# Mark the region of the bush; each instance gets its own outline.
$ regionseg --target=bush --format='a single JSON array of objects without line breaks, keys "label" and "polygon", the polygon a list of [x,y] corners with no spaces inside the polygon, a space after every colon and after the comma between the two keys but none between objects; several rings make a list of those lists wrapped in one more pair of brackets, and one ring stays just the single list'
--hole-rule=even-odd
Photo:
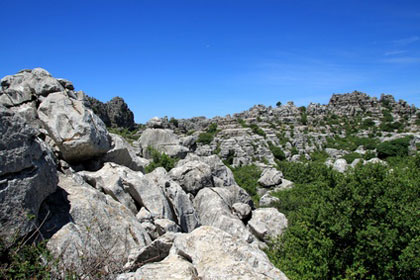
[{"label": "bush", "polygon": [[0,257],[1,261],[0,268],[0,279],[51,279],[51,266],[46,263],[46,261],[51,261],[52,259],[46,247],[46,242],[42,242],[37,244],[26,244],[22,241],[17,243],[10,247],[7,247],[0,238]]},{"label": "bush", "polygon": [[116,134],[122,136],[125,140],[131,144],[135,141],[138,140],[139,136],[135,134],[137,133],[136,129],[131,131],[126,128],[118,128],[108,127],[107,130],[111,133]]},{"label": "bush", "polygon": [[217,132],[217,125],[216,123],[211,123],[207,129],[207,132],[202,132],[204,133],[199,134],[197,141],[199,143],[206,144],[210,144],[213,140]]},{"label": "bush", "polygon": [[285,155],[283,151],[280,147],[274,146],[270,141],[269,144],[269,148],[273,155],[275,159],[281,161],[285,159],[286,159]]},{"label": "bush", "polygon": [[152,147],[150,145],[147,149],[149,154],[151,155],[152,161],[149,165],[146,166],[145,170],[146,174],[151,172],[158,167],[162,167],[166,170],[168,171],[172,169],[176,165],[177,159],[171,157],[164,153],[161,153]]},{"label": "bush", "polygon": [[[378,164],[358,166],[347,174],[340,174],[330,169],[325,169],[313,163],[303,164],[284,164],[289,168],[282,169],[285,175],[294,170],[292,174],[295,179],[295,187],[275,194],[280,200],[277,206],[280,212],[285,213],[289,221],[289,227],[284,235],[272,243],[267,253],[271,261],[292,280],[297,279],[406,279],[420,279],[419,237],[420,231],[420,221],[417,217],[420,203],[420,170],[416,162],[420,162],[420,157],[413,158],[406,158],[398,164],[388,167]],[[302,180],[300,175],[304,175],[309,171],[312,175]]]},{"label": "bush", "polygon": [[384,159],[389,157],[400,156],[407,156],[409,151],[408,148],[410,143],[411,137],[403,137],[405,138],[394,139],[396,140],[387,141],[380,143],[377,148],[378,156],[380,159]]},{"label": "bush", "polygon": [[277,107],[280,107],[282,104],[279,100],[276,104]]},{"label": "bush", "polygon": [[258,184],[258,182],[257,182],[260,177],[262,172],[261,171],[256,165],[246,165],[248,166],[244,166],[233,168],[230,169],[232,170],[235,180],[238,184],[240,186],[247,191],[247,192],[252,198],[255,204],[258,204],[259,198],[256,191]]},{"label": "bush", "polygon": [[263,130],[256,124],[251,124],[249,127],[251,128],[252,132],[261,136],[266,137],[266,135],[264,131],[265,130]]},{"label": "bush", "polygon": [[213,141],[214,137],[214,135],[213,133],[205,132],[200,134],[199,135],[197,141],[199,143],[205,144],[209,144]]},{"label": "bush", "polygon": [[347,154],[343,156],[343,157],[349,165],[350,164],[356,159],[359,158],[363,158],[363,154],[362,156],[361,154],[354,152]]},{"label": "bush", "polygon": [[169,123],[175,126],[176,127],[178,127],[179,123],[178,124],[178,120],[173,117],[171,117],[169,121]]}]

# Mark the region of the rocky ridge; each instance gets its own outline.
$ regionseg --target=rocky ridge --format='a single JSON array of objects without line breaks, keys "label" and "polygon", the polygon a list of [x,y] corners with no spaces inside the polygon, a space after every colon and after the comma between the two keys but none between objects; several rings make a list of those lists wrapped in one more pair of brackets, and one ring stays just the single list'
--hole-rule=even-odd
[{"label": "rocky ridge", "polygon": [[[296,107],[292,102],[276,107],[257,105],[246,111],[226,117],[181,119],[155,118],[133,133],[140,137],[131,144],[118,134],[109,133],[106,127],[135,128],[132,112],[120,97],[105,104],[88,97],[81,91],[75,91],[71,81],[53,78],[44,68],[30,69],[1,79],[0,102],[0,128],[2,135],[0,146],[0,238],[12,243],[10,236],[40,235],[48,239],[47,247],[59,261],[55,274],[55,278],[64,278],[69,270],[83,278],[140,279],[288,279],[285,275],[271,264],[263,251],[271,239],[280,235],[287,229],[288,219],[271,206],[277,201],[270,193],[294,187],[293,183],[284,178],[282,172],[274,168],[279,160],[298,161],[313,160],[322,153],[322,162],[343,173],[359,162],[380,161],[377,149],[362,139],[371,138],[378,142],[410,136],[410,151],[418,150],[420,141],[420,110],[401,100],[397,102],[389,95],[382,95],[379,100],[360,92],[333,95],[328,105],[312,104],[306,107]],[[231,169],[255,164],[261,171],[257,191],[259,199],[255,201],[236,181]],[[159,154],[167,154],[166,162],[174,161],[172,168],[149,168]],[[347,140],[345,148],[332,144]],[[356,160],[348,163],[349,154]]]},{"label": "rocky ridge", "polygon": [[[195,138],[179,134],[155,124],[143,132],[139,140],[131,145],[120,136],[109,132],[101,114],[96,115],[88,98],[83,92],[74,90],[73,84],[67,80],[54,78],[44,69],[34,68],[1,79],[0,102],[0,128],[2,135],[0,146],[0,183],[0,238],[5,247],[12,246],[16,239],[48,239],[47,246],[53,257],[53,277],[61,280],[71,275],[85,279],[158,279],[288,279],[285,275],[272,264],[262,250],[268,240],[281,234],[287,226],[287,218],[274,208],[256,209],[249,195],[236,182],[231,171],[218,156],[193,153],[197,146]],[[180,159],[172,170],[158,168],[146,174],[145,169],[154,158],[151,148]],[[118,99],[115,115],[107,111],[107,117],[117,125],[121,113],[117,107],[124,108]]]}]

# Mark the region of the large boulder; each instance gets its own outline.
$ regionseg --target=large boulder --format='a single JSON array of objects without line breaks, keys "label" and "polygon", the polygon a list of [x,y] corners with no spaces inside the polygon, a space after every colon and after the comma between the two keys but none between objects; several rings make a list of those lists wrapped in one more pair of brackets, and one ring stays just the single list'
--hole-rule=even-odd
[{"label": "large boulder", "polygon": [[199,219],[188,194],[183,190],[181,186],[170,178],[165,169],[160,167],[156,169],[152,172],[146,175],[146,178],[151,182],[158,185],[164,192],[167,198],[171,204],[174,212],[176,216],[178,225],[180,226],[183,232],[190,232],[200,225]]},{"label": "large boulder", "polygon": [[[55,230],[55,234],[49,239],[47,246],[53,257],[58,258],[60,271],[71,271],[84,278],[92,279],[100,273],[105,273],[109,275],[123,267],[132,253],[140,248],[144,247],[151,243],[150,238],[132,212],[111,197],[102,193],[85,183],[79,175],[67,175],[59,174],[59,188],[66,193],[69,206],[69,214],[72,220],[57,230],[53,217],[47,220],[44,226],[46,231]],[[94,265],[95,269],[91,270]]]},{"label": "large boulder", "polygon": [[258,180],[258,182],[262,187],[269,188],[277,186],[281,184],[283,175],[281,171],[279,171],[274,168],[267,168],[269,169],[264,169],[264,170],[261,175],[261,176]]},{"label": "large boulder", "polygon": [[170,156],[175,157],[184,158],[188,152],[190,150],[180,144],[180,140],[176,134],[172,130],[166,129],[159,129],[147,128],[142,134],[139,140],[140,147],[143,153],[143,156],[150,159],[151,155],[149,151],[148,152],[148,147],[152,147],[162,153],[165,153]]},{"label": "large boulder", "polygon": [[252,211],[252,216],[248,223],[248,225],[252,233],[262,241],[268,241],[272,238],[274,238],[282,234],[287,227],[288,221],[284,214],[280,213],[277,209],[273,208],[260,208]]},{"label": "large boulder", "polygon": [[32,70],[23,70],[16,74],[7,76],[0,80],[3,94],[0,95],[0,103],[8,107],[11,106],[15,106],[32,100],[41,96],[45,96],[51,93],[56,92],[64,91],[64,87],[44,69],[40,68],[36,68]]},{"label": "large boulder", "polygon": [[105,154],[110,148],[109,135],[103,122],[89,109],[84,105],[84,101],[75,99],[70,97],[64,92],[57,92],[49,95],[43,100],[38,109],[38,114],[49,134],[59,148],[64,159],[71,162],[83,161],[93,157]]},{"label": "large boulder", "polygon": [[197,271],[199,279],[207,280],[214,279],[267,279],[272,279],[285,280],[288,278],[270,262],[264,252],[242,240],[242,239],[231,235],[217,228],[208,226],[202,226],[191,233],[180,235],[176,237],[170,255],[179,255],[190,261]]},{"label": "large boulder", "polygon": [[250,243],[254,241],[253,235],[249,232],[244,224],[238,216],[233,208],[234,203],[243,202],[235,189],[240,187],[234,186],[231,187],[217,188],[205,188],[201,190],[194,199],[194,205],[200,219],[201,224],[215,227],[227,232],[233,236],[244,240]]},{"label": "large boulder", "polygon": [[200,189],[214,186],[212,173],[210,167],[206,164],[200,161],[189,161],[184,164],[176,167],[170,170],[169,174],[172,179],[180,184],[184,191],[188,193],[196,194]]},{"label": "large boulder", "polygon": [[21,237],[35,229],[38,214],[41,203],[46,197],[55,191],[57,185],[56,166],[52,153],[48,147],[36,136],[35,131],[20,118],[13,114],[5,108],[0,106],[0,238],[10,241],[15,237]]},{"label": "large boulder", "polygon": [[198,273],[192,264],[187,260],[183,257],[178,255],[170,255],[162,261],[158,262],[148,263],[139,268],[135,273],[127,273],[121,274],[115,279],[120,280],[139,280],[137,279],[146,280],[166,279],[177,280],[185,280],[202,279],[197,277]]},{"label": "large boulder", "polygon": [[149,161],[136,155],[136,153],[131,145],[122,137],[118,135],[110,133],[111,138],[112,148],[103,156],[102,160],[106,162],[113,162],[127,167],[135,171],[140,171],[144,172],[144,168],[149,164]]},{"label": "large boulder", "polygon": [[94,172],[90,172],[84,171],[80,174],[92,185],[108,194],[116,200],[125,205],[135,214],[144,206],[153,216],[155,218],[166,218],[174,221],[172,210],[163,192],[159,186],[149,180],[140,172],[134,171],[126,167],[111,163],[105,163],[101,170]]}]

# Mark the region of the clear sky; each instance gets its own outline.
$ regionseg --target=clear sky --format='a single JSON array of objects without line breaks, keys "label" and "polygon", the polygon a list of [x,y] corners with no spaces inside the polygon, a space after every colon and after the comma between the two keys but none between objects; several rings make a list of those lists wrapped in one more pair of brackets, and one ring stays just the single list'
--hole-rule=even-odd
[{"label": "clear sky", "polygon": [[274,105],[277,101],[286,102],[292,99],[298,105],[307,105],[310,101],[327,103],[332,93],[341,93],[359,90],[374,96],[389,93],[412,104],[420,106],[420,1],[354,0],[183,0],[111,0],[56,0],[52,1],[34,0],[1,0],[0,77],[11,74],[25,68],[43,67],[55,76],[72,80],[76,88],[104,102],[115,96],[122,96],[133,111],[137,122],[144,122],[154,116],[166,116],[180,118],[199,116],[210,117],[243,111],[255,104]]}]

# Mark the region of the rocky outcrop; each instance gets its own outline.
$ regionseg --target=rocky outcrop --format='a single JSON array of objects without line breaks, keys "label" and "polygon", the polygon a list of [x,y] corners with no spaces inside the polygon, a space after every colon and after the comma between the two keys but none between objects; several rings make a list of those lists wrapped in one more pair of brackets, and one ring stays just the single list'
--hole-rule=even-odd
[{"label": "rocky outcrop", "polygon": [[91,110],[84,106],[83,100],[79,100],[69,97],[66,92],[56,92],[48,96],[43,100],[38,109],[39,117],[51,137],[59,148],[62,155],[65,160],[73,162],[81,161],[104,154],[110,149],[109,135],[104,124]]},{"label": "rocky outcrop", "polygon": [[82,275],[88,275],[92,265],[100,265],[97,270],[106,269],[110,271],[119,270],[127,261],[132,252],[151,243],[151,239],[144,229],[129,210],[110,196],[105,195],[86,184],[80,176],[59,174],[59,182],[58,187],[65,191],[69,205],[70,222],[66,224],[57,231],[54,224],[47,221],[44,226],[56,231],[47,244],[48,248],[56,258],[60,255],[60,267],[69,271],[73,271]]},{"label": "rocky outcrop", "polygon": [[197,271],[198,275],[202,279],[280,279],[287,279],[285,275],[271,264],[267,257],[262,251],[251,246],[240,238],[231,235],[217,228],[207,226],[203,226],[195,230],[191,233],[178,236],[175,238],[173,247],[171,250],[171,254],[179,255],[190,261]]},{"label": "rocky outcrop", "polygon": [[107,162],[113,162],[127,167],[135,171],[140,171],[144,172],[145,167],[150,163],[149,160],[139,157],[136,153],[133,147],[122,137],[118,135],[110,133],[111,141],[111,148],[101,159],[102,161]]},{"label": "rocky outcrop", "polygon": [[91,185],[98,189],[103,191],[124,205],[133,212],[134,216],[139,211],[141,207],[145,207],[150,212],[154,218],[166,218],[173,221],[174,217],[171,208],[161,188],[149,180],[140,172],[136,172],[126,167],[111,163],[106,163],[101,170],[94,172],[89,172],[85,171],[80,173]]},{"label": "rocky outcrop", "polygon": [[106,125],[106,126],[111,127],[123,128],[132,129],[135,127],[134,116],[133,112],[129,108],[122,97],[115,97],[108,102],[104,103],[92,97],[88,97],[89,105],[92,109]]},{"label": "rocky outcrop", "polygon": [[139,140],[139,144],[143,154],[144,158],[150,158],[151,154],[147,147],[151,147],[162,153],[166,153],[167,155],[180,158],[184,158],[189,150],[185,147],[181,145],[179,137],[171,130],[167,129],[153,129],[149,128],[144,131],[141,136]]},{"label": "rocky outcrop", "polygon": [[284,214],[280,213],[277,209],[273,208],[262,208],[252,211],[252,217],[248,223],[248,225],[254,235],[263,241],[267,241],[280,235],[284,232],[288,225],[288,221]]},{"label": "rocky outcrop", "polygon": [[35,131],[21,119],[5,108],[0,105],[0,225],[0,237],[10,241],[17,237],[21,237],[27,234],[33,230],[38,226],[37,221],[39,209],[41,204],[46,197],[55,191],[57,183],[56,166],[51,150],[38,138]]},{"label": "rocky outcrop", "polygon": [[16,74],[7,76],[1,79],[2,94],[0,96],[0,104],[9,107],[18,105],[37,99],[42,96],[46,96],[51,93],[64,91],[64,87],[44,69],[40,68],[36,68],[32,70],[23,70]]}]

